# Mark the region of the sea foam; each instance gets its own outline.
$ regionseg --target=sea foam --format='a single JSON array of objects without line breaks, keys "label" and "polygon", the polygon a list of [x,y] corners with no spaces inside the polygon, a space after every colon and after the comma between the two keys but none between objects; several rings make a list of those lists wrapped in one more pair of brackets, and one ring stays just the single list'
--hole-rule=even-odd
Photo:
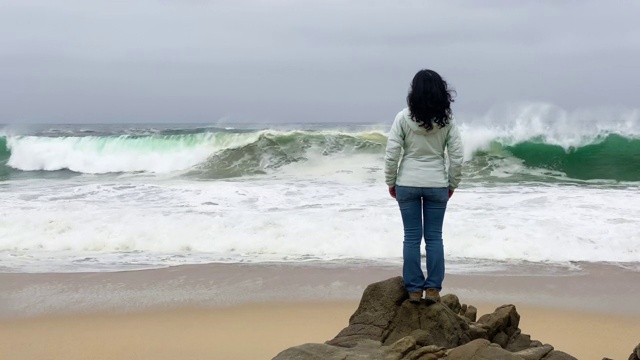
[{"label": "sea foam", "polygon": [[[321,180],[298,178],[294,181],[256,181],[203,183],[182,182],[155,184],[128,182],[96,184],[75,180],[75,184],[50,184],[34,184],[10,191],[3,190],[4,205],[1,212],[0,252],[4,266],[26,269],[42,264],[75,264],[82,268],[142,266],[165,266],[188,263],[213,262],[320,261],[399,261],[402,255],[402,226],[397,205],[386,193],[386,188],[381,181],[372,181],[368,184],[344,181],[341,174]],[[561,262],[585,261],[640,262],[638,230],[640,209],[628,200],[638,189],[583,188],[576,186],[503,186],[494,188],[476,187],[458,190],[449,205],[444,227],[445,249],[448,258],[506,261]]]}]

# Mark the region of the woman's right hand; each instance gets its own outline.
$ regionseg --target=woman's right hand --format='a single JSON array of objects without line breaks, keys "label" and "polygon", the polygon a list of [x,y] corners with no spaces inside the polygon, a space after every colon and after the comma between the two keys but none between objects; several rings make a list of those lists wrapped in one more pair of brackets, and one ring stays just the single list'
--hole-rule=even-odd
[{"label": "woman's right hand", "polygon": [[454,192],[454,191],[453,189],[449,189],[448,192],[449,196],[449,200],[451,198]]}]

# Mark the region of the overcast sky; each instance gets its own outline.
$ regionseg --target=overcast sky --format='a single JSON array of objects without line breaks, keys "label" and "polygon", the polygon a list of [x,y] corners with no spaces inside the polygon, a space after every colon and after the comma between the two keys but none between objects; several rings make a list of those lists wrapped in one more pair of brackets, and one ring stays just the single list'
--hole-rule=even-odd
[{"label": "overcast sky", "polygon": [[0,0],[0,123],[221,122],[319,122],[386,121],[404,106],[408,84],[417,70],[428,67],[441,73],[457,91],[456,112],[483,114],[497,104],[527,102],[548,102],[569,110],[596,107],[640,108],[640,1],[568,0],[441,1],[289,0],[220,0]]}]

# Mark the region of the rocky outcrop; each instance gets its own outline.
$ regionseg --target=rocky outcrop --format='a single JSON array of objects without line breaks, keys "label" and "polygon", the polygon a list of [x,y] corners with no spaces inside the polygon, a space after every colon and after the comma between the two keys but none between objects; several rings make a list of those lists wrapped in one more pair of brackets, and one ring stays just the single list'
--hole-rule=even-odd
[{"label": "rocky outcrop", "polygon": [[445,359],[450,360],[522,360],[522,358],[510,352],[505,350],[497,344],[494,344],[485,339],[477,339],[467,344],[460,346],[449,351]]},{"label": "rocky outcrop", "polygon": [[630,356],[628,360],[640,360],[640,344],[638,344],[635,349],[634,349],[632,354]]},{"label": "rocky outcrop", "polygon": [[386,352],[381,346],[381,343],[371,340],[362,340],[357,344],[350,348],[346,348],[321,344],[306,344],[290,348],[277,355],[274,359],[299,360],[318,360],[335,359],[354,360],[377,359],[385,359],[390,352]]},{"label": "rocky outcrop", "polygon": [[[520,316],[513,304],[499,306],[494,312],[482,316],[476,321],[477,311],[475,307],[461,303],[457,295],[449,294],[442,297],[441,302],[429,305],[425,302],[418,304],[409,303],[401,276],[369,285],[364,293],[357,310],[351,317],[348,325],[334,338],[323,344],[306,344],[287,349],[276,356],[273,360],[350,360],[369,359],[404,360],[578,360],[571,355],[555,350],[553,346],[533,340],[519,329]],[[629,360],[640,360],[640,345],[637,346]]]},{"label": "rocky outcrop", "polygon": [[520,318],[519,314],[518,314],[514,305],[504,305],[496,309],[494,313],[483,315],[477,322],[486,328],[489,338],[494,342],[501,344],[502,348],[506,346],[510,339],[516,332],[518,329]]},{"label": "rocky outcrop", "polygon": [[344,347],[354,347],[361,339],[368,339],[378,341],[385,345],[389,345],[405,337],[410,336],[417,330],[423,344],[440,346],[446,348],[452,348],[470,341],[469,326],[465,320],[440,302],[428,307],[426,302],[418,305],[405,301],[407,297],[401,276],[386,281],[372,284],[365,291],[359,307],[349,321],[349,325],[326,344]]},{"label": "rocky outcrop", "polygon": [[549,353],[544,359],[545,360],[576,360],[578,359],[568,354],[561,351],[556,351],[554,350]]},{"label": "rocky outcrop", "polygon": [[382,343],[386,338],[386,332],[390,324],[396,316],[399,307],[404,303],[408,296],[405,290],[401,277],[399,283],[397,278],[393,278],[389,280],[372,284],[367,287],[364,292],[358,308],[349,321],[349,326],[341,331],[334,339],[328,342],[328,344],[345,347],[354,347],[360,340],[367,339],[378,341]]}]

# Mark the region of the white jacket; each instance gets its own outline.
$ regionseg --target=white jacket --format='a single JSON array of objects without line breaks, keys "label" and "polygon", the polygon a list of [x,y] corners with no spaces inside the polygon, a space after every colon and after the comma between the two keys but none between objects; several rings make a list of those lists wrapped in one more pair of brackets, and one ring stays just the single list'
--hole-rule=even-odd
[{"label": "white jacket", "polygon": [[[396,185],[414,187],[447,187],[451,189],[456,189],[462,177],[463,150],[462,143],[457,125],[453,118],[443,129],[434,123],[434,129],[428,131],[411,118],[409,109],[405,108],[396,117],[389,133],[385,157],[385,181],[388,186]],[[446,165],[445,148],[449,162],[448,171]]]}]

